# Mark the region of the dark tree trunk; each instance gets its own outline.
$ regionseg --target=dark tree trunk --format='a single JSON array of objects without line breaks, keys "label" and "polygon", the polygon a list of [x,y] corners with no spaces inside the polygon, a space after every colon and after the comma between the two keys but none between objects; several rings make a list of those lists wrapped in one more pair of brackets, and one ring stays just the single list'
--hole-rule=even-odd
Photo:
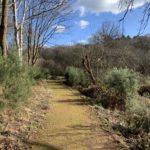
[{"label": "dark tree trunk", "polygon": [[0,46],[2,50],[2,55],[5,60],[7,57],[7,26],[8,20],[7,22],[8,17],[9,5],[9,0],[2,0],[2,14],[1,18],[0,31]]}]

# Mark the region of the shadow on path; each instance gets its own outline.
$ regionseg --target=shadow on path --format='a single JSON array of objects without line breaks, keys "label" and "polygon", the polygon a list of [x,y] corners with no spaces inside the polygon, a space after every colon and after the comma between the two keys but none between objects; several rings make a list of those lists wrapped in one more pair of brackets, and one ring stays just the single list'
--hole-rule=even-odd
[{"label": "shadow on path", "polygon": [[90,102],[88,100],[84,99],[66,99],[62,100],[59,100],[54,102],[61,103],[65,103],[73,105],[90,105]]},{"label": "shadow on path", "polygon": [[24,141],[25,143],[31,146],[37,146],[43,148],[45,150],[60,150],[60,149],[52,145],[45,143],[33,141]]}]

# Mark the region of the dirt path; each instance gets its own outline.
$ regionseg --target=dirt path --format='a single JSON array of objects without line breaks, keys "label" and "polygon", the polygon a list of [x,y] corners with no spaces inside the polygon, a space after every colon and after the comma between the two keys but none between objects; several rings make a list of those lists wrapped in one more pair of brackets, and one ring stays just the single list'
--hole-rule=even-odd
[{"label": "dirt path", "polygon": [[61,84],[60,82],[52,80],[48,83],[53,95],[51,105],[49,112],[46,117],[46,120],[44,124],[42,129],[39,129],[39,132],[35,136],[32,143],[33,147],[31,148],[34,150],[107,150],[118,149],[117,146],[118,144],[114,139],[109,133],[103,131],[99,126],[99,122],[92,109],[85,101],[86,101],[84,97],[81,97],[80,93],[75,90],[72,90],[72,89]]}]

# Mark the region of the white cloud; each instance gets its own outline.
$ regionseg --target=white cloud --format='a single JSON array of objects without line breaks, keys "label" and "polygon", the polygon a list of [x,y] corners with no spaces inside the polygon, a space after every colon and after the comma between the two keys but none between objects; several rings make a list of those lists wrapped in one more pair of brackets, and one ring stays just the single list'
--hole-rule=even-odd
[{"label": "white cloud", "polygon": [[85,44],[89,43],[88,42],[87,40],[80,40],[76,43]]},{"label": "white cloud", "polygon": [[66,27],[61,25],[56,25],[58,26],[53,26],[53,27],[56,31],[56,33],[62,33],[66,31]]},{"label": "white cloud", "polygon": [[81,21],[75,23],[82,29],[85,29],[90,23],[88,21],[84,20],[79,20]]},{"label": "white cloud", "polygon": [[85,13],[85,7],[82,6],[78,8],[80,12],[80,16],[83,16]]},{"label": "white cloud", "polygon": [[[125,10],[125,8],[120,9],[119,6],[119,1],[121,0],[78,0],[77,3],[78,8],[76,8],[80,11],[80,15],[83,16],[85,13],[86,12],[88,11],[94,13],[109,12],[113,12],[111,13],[117,14]],[[143,5],[147,2],[150,2],[150,0],[134,0],[134,3],[133,8],[135,8],[139,7]]]}]

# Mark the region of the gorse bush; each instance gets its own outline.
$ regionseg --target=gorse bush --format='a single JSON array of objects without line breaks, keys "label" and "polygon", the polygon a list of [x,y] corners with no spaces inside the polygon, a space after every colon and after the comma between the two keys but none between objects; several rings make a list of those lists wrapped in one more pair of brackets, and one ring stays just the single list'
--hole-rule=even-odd
[{"label": "gorse bush", "polygon": [[[137,92],[138,84],[137,74],[133,72],[128,69],[119,69],[115,68],[111,70],[106,74],[105,80],[105,84],[109,91],[107,94],[110,94],[113,100],[112,101],[117,104],[126,106],[128,102],[128,101],[132,99],[136,93]],[[111,102],[111,99],[110,100]]]},{"label": "gorse bush", "polygon": [[[51,75],[50,70],[46,68],[41,68],[40,71],[39,78],[46,79],[48,79]],[[38,79],[37,76],[36,79]]]},{"label": "gorse bush", "polygon": [[82,69],[78,69],[78,70],[80,77],[80,83],[78,84],[81,84],[83,86],[87,86],[89,84],[89,80],[88,76]]},{"label": "gorse bush", "polygon": [[49,78],[50,74],[50,71],[49,70],[45,68],[35,67],[36,66],[32,67],[34,66],[29,66],[29,75],[31,79],[33,82],[34,84],[35,80],[41,79],[45,79]]},{"label": "gorse bush", "polygon": [[119,69],[115,68],[113,69],[107,73],[107,74],[105,78],[105,82],[108,87],[113,88],[116,92],[117,93],[125,99],[132,96],[137,92],[138,84],[137,74],[133,72],[128,69]]},{"label": "gorse bush", "polygon": [[72,86],[76,85],[80,85],[84,86],[88,84],[88,78],[86,74],[85,75],[84,71],[79,68],[72,67],[68,67],[67,69],[66,67],[65,76],[67,84],[71,85]]},{"label": "gorse bush", "polygon": [[5,79],[5,77],[7,73],[6,74],[7,71],[6,64],[3,59],[1,55],[0,57],[0,84],[4,84],[3,83]]},{"label": "gorse bush", "polygon": [[22,63],[23,64],[21,64],[19,59],[17,53],[13,52],[11,53],[10,53],[6,61],[2,63],[1,64],[1,79],[3,79],[2,83],[3,89],[3,91],[5,98],[9,100],[8,104],[12,105],[16,105],[25,100],[30,96],[31,88],[30,90],[31,84],[31,79],[29,75],[29,70],[28,66]]},{"label": "gorse bush", "polygon": [[134,102],[132,102],[132,106],[130,103],[130,107],[128,107],[129,109],[127,110],[128,114],[128,116],[127,121],[128,119],[128,124],[129,128],[133,130],[135,132],[143,132],[143,131],[148,133],[149,131],[150,133],[150,112],[148,107],[146,107],[148,106],[144,104],[137,100],[134,100]]},{"label": "gorse bush", "polygon": [[150,147],[150,141],[149,143],[150,134],[149,136],[150,130],[150,112],[148,106],[139,100],[137,96],[138,86],[138,75],[132,71],[128,69],[119,69],[115,68],[108,72],[105,78],[105,84],[106,88],[101,97],[102,101],[101,101],[103,106],[109,107],[115,109],[113,108],[118,108],[126,111],[126,127],[128,132],[136,137],[137,141],[138,142],[134,143],[134,148],[132,149],[137,149],[148,150]]},{"label": "gorse bush", "polygon": [[67,69],[66,67],[65,75],[67,83],[72,86],[74,85],[78,85],[80,82],[80,78],[78,69],[73,67],[68,67]]},{"label": "gorse bush", "polygon": [[150,150],[150,140],[150,114],[149,107],[147,105],[140,101],[136,99],[135,99],[131,101],[130,100],[130,105],[128,106],[127,115],[127,126],[131,134],[138,135],[138,139],[134,149]]},{"label": "gorse bush", "polygon": [[49,73],[50,71],[51,76],[54,78],[58,76],[64,76],[64,71],[61,71],[63,70],[58,67],[55,68],[50,68]]},{"label": "gorse bush", "polygon": [[137,87],[138,83],[137,74],[133,72],[128,69],[119,69],[115,68],[113,69],[107,73],[106,77],[105,78],[105,84],[110,88],[114,89],[116,93],[117,93],[125,99],[129,97],[132,97],[135,93],[136,91],[137,93]]},{"label": "gorse bush", "polygon": [[32,84],[35,84],[36,83],[36,79],[39,75],[40,73],[40,69],[37,67],[32,66],[28,66],[28,74]]}]

